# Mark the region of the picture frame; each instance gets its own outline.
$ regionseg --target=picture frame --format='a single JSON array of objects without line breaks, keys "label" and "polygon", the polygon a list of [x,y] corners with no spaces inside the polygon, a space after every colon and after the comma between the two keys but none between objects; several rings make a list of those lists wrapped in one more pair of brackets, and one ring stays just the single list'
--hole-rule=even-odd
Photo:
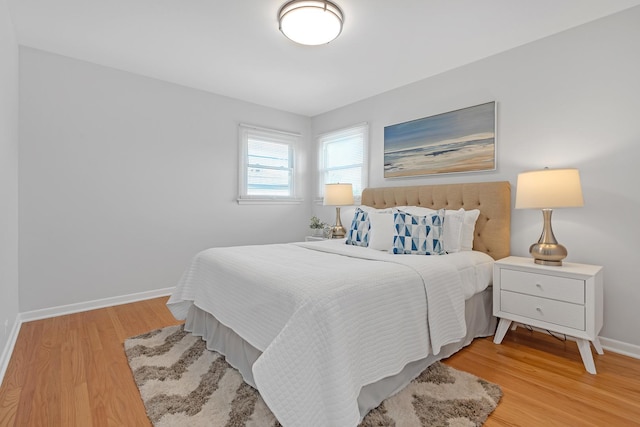
[{"label": "picture frame", "polygon": [[412,177],[436,174],[490,171],[496,169],[496,101],[486,103],[384,127],[384,178]]}]

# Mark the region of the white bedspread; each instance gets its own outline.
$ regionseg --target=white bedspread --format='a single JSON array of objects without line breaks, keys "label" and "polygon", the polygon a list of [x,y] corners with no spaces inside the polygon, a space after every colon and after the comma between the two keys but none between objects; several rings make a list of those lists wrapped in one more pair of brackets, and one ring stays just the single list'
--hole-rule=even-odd
[{"label": "white bedspread", "polygon": [[335,426],[356,426],[360,420],[357,399],[361,387],[398,372],[408,363],[439,352],[442,346],[459,340],[465,335],[464,300],[458,265],[448,256],[395,255],[342,244],[341,240],[308,243],[216,248],[203,251],[194,258],[168,302],[168,306],[176,318],[184,319],[192,303],[210,313],[263,353],[253,366],[254,381],[264,400],[284,427]]}]

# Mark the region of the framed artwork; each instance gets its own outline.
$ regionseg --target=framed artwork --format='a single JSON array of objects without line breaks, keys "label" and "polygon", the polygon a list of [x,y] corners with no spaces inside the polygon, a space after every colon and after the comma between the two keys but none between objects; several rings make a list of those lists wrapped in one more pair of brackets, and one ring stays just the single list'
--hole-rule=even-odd
[{"label": "framed artwork", "polygon": [[491,102],[406,122],[384,127],[384,177],[388,178],[417,176],[435,174],[496,170],[496,101]]}]

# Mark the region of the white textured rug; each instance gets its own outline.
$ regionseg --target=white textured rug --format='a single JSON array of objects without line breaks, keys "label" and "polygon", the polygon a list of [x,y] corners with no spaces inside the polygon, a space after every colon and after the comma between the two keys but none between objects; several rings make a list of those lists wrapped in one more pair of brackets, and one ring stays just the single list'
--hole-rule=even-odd
[{"label": "white textured rug", "polygon": [[[124,344],[129,363],[150,420],[155,427],[169,426],[176,427],[185,426],[255,427],[280,426],[256,390],[244,383],[240,374],[228,364],[220,354],[206,350],[204,341],[184,331],[182,326],[172,326],[127,339]],[[386,426],[480,426],[497,405],[502,395],[500,387],[467,373],[452,368],[438,362],[426,370],[399,393],[389,398],[366,416],[361,427]]]}]

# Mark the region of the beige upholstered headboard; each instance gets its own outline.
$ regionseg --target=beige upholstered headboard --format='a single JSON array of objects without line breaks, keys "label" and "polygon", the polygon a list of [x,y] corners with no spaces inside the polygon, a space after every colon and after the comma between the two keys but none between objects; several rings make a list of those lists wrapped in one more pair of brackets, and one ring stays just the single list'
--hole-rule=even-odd
[{"label": "beige upholstered headboard", "polygon": [[376,208],[382,208],[398,206],[420,206],[435,209],[480,209],[480,215],[476,223],[474,235],[474,250],[485,252],[496,260],[508,256],[510,252],[510,228],[511,198],[510,183],[506,181],[494,182],[395,187],[367,188],[362,191],[362,204]]}]

